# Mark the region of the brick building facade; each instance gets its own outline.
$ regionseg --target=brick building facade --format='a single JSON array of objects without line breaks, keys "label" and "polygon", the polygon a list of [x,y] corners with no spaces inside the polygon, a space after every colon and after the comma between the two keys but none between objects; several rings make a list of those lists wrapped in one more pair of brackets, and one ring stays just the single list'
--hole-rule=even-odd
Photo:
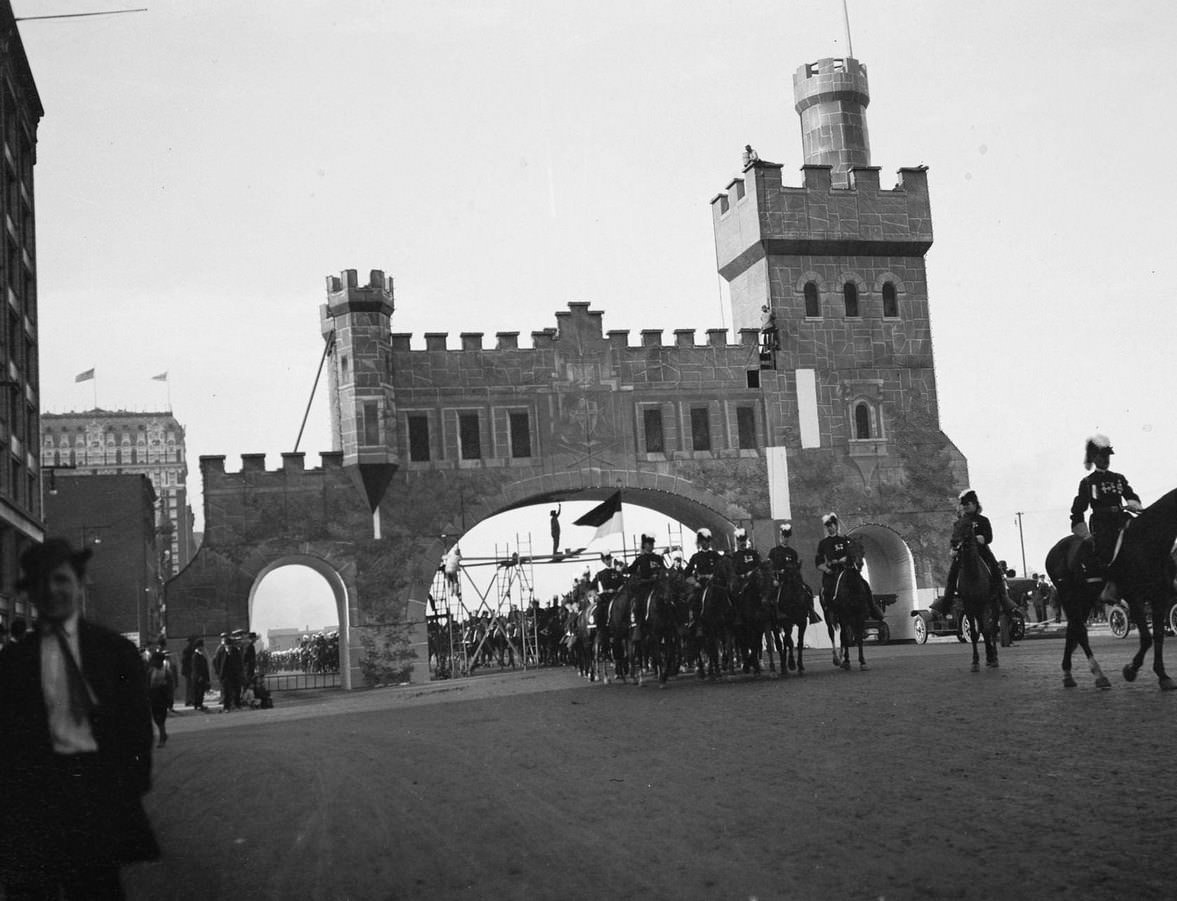
[{"label": "brick building facade", "polygon": [[0,317],[0,624],[7,627],[15,617],[30,619],[28,603],[15,592],[19,557],[25,548],[43,540],[40,475],[37,455],[39,404],[37,287],[34,185],[38,125],[44,113],[10,2],[0,0],[0,246],[0,294],[4,305]]}]

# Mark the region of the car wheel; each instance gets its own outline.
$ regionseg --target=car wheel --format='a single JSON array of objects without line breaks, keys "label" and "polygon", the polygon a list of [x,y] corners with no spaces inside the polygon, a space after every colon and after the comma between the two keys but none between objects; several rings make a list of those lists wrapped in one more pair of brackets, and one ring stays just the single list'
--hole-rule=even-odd
[{"label": "car wheel", "polygon": [[890,629],[888,624],[884,622],[880,622],[878,633],[878,644],[887,644],[890,640]]},{"label": "car wheel", "polygon": [[1168,622],[1170,631],[1177,635],[1177,604],[1174,604],[1169,611]]},{"label": "car wheel", "polygon": [[916,645],[924,645],[928,639],[928,628],[925,619],[921,616],[917,615],[914,619],[913,625]]},{"label": "car wheel", "polygon": [[1025,617],[1020,613],[1015,613],[1011,621],[1010,634],[1011,640],[1015,642],[1025,639]]},{"label": "car wheel", "polygon": [[972,639],[972,634],[970,622],[967,616],[962,615],[961,621],[960,638],[959,640],[964,643],[971,643]]},{"label": "car wheel", "polygon": [[1129,632],[1131,623],[1126,609],[1121,605],[1117,604],[1108,607],[1108,623],[1114,637],[1122,639],[1126,638]]}]

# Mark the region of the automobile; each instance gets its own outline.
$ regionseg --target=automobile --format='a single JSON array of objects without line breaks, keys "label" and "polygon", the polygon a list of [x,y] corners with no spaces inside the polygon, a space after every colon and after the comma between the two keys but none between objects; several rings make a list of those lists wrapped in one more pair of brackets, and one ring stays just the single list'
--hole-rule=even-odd
[{"label": "automobile", "polygon": [[[959,642],[971,642],[971,636],[967,620],[963,615],[962,606],[959,601],[952,605],[951,611],[945,614],[940,614],[930,607],[911,611],[916,644],[926,644],[929,636],[956,636]],[[1025,637],[1025,614],[1019,610],[1010,622],[1008,635],[1002,633],[1001,642],[1004,646]]]}]

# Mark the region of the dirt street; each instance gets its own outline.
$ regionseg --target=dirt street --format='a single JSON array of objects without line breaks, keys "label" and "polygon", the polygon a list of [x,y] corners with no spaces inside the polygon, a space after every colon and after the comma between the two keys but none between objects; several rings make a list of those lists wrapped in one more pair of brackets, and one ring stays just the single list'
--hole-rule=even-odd
[{"label": "dirt street", "polygon": [[687,899],[1160,899],[1177,895],[1170,845],[1177,831],[1173,749],[1177,746],[1177,693],[1161,694],[1149,668],[1130,686],[1118,674],[1136,645],[1105,635],[1096,639],[1096,653],[1114,684],[1098,692],[1080,657],[1075,671],[1081,687],[1064,691],[1059,672],[1061,640],[1030,641],[1002,650],[999,670],[970,673],[968,649],[953,642],[868,648],[869,672],[834,670],[827,651],[811,652],[806,676],[708,683],[682,677],[665,688],[585,684],[570,670],[551,670],[299,700],[279,694],[275,710],[201,715],[189,711],[170,720],[172,738],[156,758],[156,785],[148,804],[165,850],[165,860],[125,871],[132,899]]}]

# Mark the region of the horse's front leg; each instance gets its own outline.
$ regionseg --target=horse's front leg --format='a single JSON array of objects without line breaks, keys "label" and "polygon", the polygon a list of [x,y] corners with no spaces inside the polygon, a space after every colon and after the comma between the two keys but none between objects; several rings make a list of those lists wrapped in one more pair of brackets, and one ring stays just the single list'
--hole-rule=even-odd
[{"label": "horse's front leg", "polygon": [[857,631],[856,640],[860,670],[864,671],[870,669],[865,659],[864,652],[864,639],[865,625],[860,623]]},{"label": "horse's front leg", "polygon": [[969,622],[972,651],[972,656],[971,671],[978,672],[980,668],[979,659],[978,643],[980,628],[980,622],[978,618],[971,614],[966,614]]},{"label": "horse's front leg", "polygon": [[1122,673],[1124,679],[1129,682],[1134,682],[1148,650],[1152,644],[1151,628],[1144,613],[1144,602],[1135,598],[1129,598],[1128,603],[1130,616],[1139,633],[1139,646],[1137,652],[1130,662],[1123,668]]},{"label": "horse's front leg", "polygon": [[1159,681],[1159,688],[1163,691],[1177,690],[1177,685],[1165,672],[1163,661],[1163,647],[1168,605],[1168,599],[1162,594],[1155,599],[1152,605],[1153,630],[1155,643],[1153,668]]}]

